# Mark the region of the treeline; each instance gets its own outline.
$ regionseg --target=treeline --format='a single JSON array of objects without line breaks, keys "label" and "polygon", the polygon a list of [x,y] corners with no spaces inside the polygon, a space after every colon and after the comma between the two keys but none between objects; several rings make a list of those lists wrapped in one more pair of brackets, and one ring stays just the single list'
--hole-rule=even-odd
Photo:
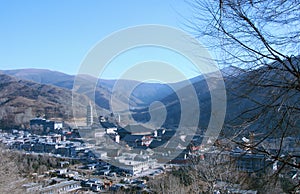
[{"label": "treeline", "polygon": [[185,166],[173,168],[171,171],[162,176],[154,178],[148,182],[150,189],[155,193],[175,193],[179,194],[194,193],[205,193],[209,194],[218,191],[222,193],[226,193],[233,189],[242,191],[251,190],[258,191],[258,193],[296,193],[298,190],[297,183],[288,178],[280,177],[280,178],[273,173],[269,172],[245,173],[224,165],[214,166],[210,166],[207,164],[198,164],[195,166]]},{"label": "treeline", "polygon": [[[11,150],[7,149],[0,145],[0,193],[22,193],[22,184],[24,184],[32,181],[32,173],[42,174],[46,171],[57,168],[60,168],[60,162],[66,159],[52,157],[50,156],[40,154],[36,155],[26,154],[19,151]],[[69,161],[71,165],[75,163],[74,159]]]},{"label": "treeline", "polygon": [[24,154],[20,152],[14,152],[14,160],[19,169],[19,172],[24,176],[34,173],[42,174],[43,173],[48,170],[59,167],[61,161],[65,161],[63,159],[52,157],[45,155],[40,154],[38,155],[30,155]]}]

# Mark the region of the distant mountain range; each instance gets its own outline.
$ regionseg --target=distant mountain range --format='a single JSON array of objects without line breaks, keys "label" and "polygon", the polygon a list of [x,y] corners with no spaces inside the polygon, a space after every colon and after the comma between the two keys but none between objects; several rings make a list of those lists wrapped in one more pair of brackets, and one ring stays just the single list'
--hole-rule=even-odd
[{"label": "distant mountain range", "polygon": [[[44,114],[50,118],[55,118],[70,119],[73,115],[72,110],[72,90],[76,98],[77,110],[76,116],[85,117],[86,111],[86,107],[90,99],[95,99],[96,109],[102,113],[110,111],[110,102],[116,80],[98,80],[97,78],[86,75],[74,76],[55,71],[40,69],[21,69],[17,70],[2,70],[0,76],[0,121],[1,119],[0,127],[7,126],[11,124],[19,125],[24,123],[28,123],[29,119],[39,114]],[[150,120],[149,107],[152,102],[159,101],[166,106],[167,118],[163,125],[170,128],[178,126],[180,120],[181,114],[180,100],[177,95],[178,91],[186,94],[185,100],[189,101],[189,95],[186,91],[188,85],[192,84],[197,94],[200,109],[199,127],[205,129],[211,116],[211,98],[207,83],[203,75],[199,76],[182,82],[168,84],[154,83],[142,83],[131,80],[118,80],[124,86],[117,91],[118,98],[114,103],[121,107],[128,106],[127,100],[124,94],[134,86],[138,86],[133,91],[129,100],[129,106],[133,117],[136,121],[145,123]],[[282,77],[274,76],[279,74],[277,72],[271,73],[262,69],[250,71],[245,71],[239,68],[231,66],[221,70],[227,90],[227,106],[226,123],[242,124],[245,118],[237,117],[246,111],[250,111],[245,116],[249,118],[258,113],[261,109],[251,110],[255,105],[253,99],[260,103],[267,103],[269,97],[272,93],[281,92],[282,88],[267,88],[253,87],[251,84],[252,80],[264,78],[264,80],[273,79],[282,79]],[[213,90],[218,90],[218,83],[223,80],[217,80],[213,76],[207,76],[215,82]],[[262,130],[262,124],[258,123],[250,126],[251,130]],[[80,83],[85,83],[75,88],[74,83],[75,78]],[[298,94],[289,100],[296,102]],[[189,108],[194,109],[199,107],[195,107],[192,101]],[[247,93],[250,98],[241,97]],[[92,87],[93,83],[97,83],[95,88]],[[265,121],[261,121],[265,125],[269,125]],[[188,115],[192,118],[195,115]]]},{"label": "distant mountain range", "polygon": [[[97,78],[87,75],[81,75],[77,76],[65,74],[60,72],[43,69],[18,69],[16,70],[2,70],[0,83],[2,84],[1,91],[2,98],[0,119],[2,120],[1,126],[5,126],[11,123],[18,125],[24,123],[28,123],[29,119],[39,114],[43,114],[49,118],[56,118],[68,119],[73,116],[72,111],[71,90],[78,96],[79,102],[78,101],[79,110],[77,116],[84,117],[86,112],[85,108],[88,103],[89,99],[94,100],[98,110],[110,110],[110,101],[116,80],[98,80]],[[199,97],[201,108],[205,112],[209,112],[210,108],[210,101],[209,92],[203,75],[188,80],[170,84],[152,83],[142,83],[132,80],[121,80],[122,84],[122,91],[117,91],[119,96],[114,103],[123,106],[128,106],[126,97],[121,95],[126,91],[136,86],[131,95],[129,101],[132,112],[133,118],[140,122],[147,122],[150,118],[148,110],[150,104],[155,101],[160,101],[167,106],[168,116],[164,126],[168,127],[177,125],[180,118],[180,107],[179,100],[176,94],[176,90],[184,90],[186,86],[191,84],[195,87]],[[222,73],[241,72],[241,68],[229,67]],[[76,88],[74,86],[75,78],[80,83],[80,87]],[[200,120],[208,120],[210,114],[201,114],[205,119]],[[93,83],[97,83],[95,88],[91,87]],[[9,117],[11,121],[6,121]]]},{"label": "distant mountain range", "polygon": [[[105,109],[109,109],[109,100],[115,84],[118,80],[112,80],[98,79],[94,77],[87,75],[81,75],[77,76],[65,74],[57,71],[52,71],[44,69],[19,69],[15,70],[2,70],[1,72],[8,75],[22,79],[32,81],[41,84],[53,85],[58,87],[67,89],[72,90],[72,89],[79,93],[85,94],[92,98],[93,94],[96,98],[95,100],[97,105]],[[132,80],[121,80],[123,86],[125,86],[124,90],[128,90],[134,87],[132,86],[137,86],[132,93],[130,100],[133,106],[139,105],[143,105],[147,106],[153,101],[162,99],[174,93],[174,91],[184,87],[190,84],[194,84],[200,82],[204,80],[204,76],[200,75],[189,80],[181,81],[176,83],[172,83],[168,84],[140,82]],[[231,66],[227,68],[222,71],[224,75],[231,75],[234,73],[238,73],[243,70],[239,68]],[[84,88],[73,88],[75,78],[83,84],[79,84]],[[88,88],[89,85],[94,85],[91,83],[97,83],[96,88]]]},{"label": "distant mountain range", "polygon": [[[17,70],[5,70],[1,71],[2,73],[22,79],[36,82],[37,83],[51,85],[71,90],[74,89],[77,91],[76,92],[84,94],[92,98],[96,97],[95,101],[97,105],[105,109],[109,109],[109,100],[116,80],[103,80],[105,79],[98,80],[97,78],[87,75],[81,75],[77,76],[65,74],[60,72],[43,69],[19,69]],[[146,104],[153,101],[153,99],[159,99],[163,96],[166,96],[172,93],[172,91],[168,86],[163,84],[149,83],[140,83],[136,81],[130,80],[122,80],[122,81],[126,87],[124,90],[127,90],[131,88],[135,85],[139,86],[134,90],[134,94],[132,94],[131,101],[134,105],[139,104]],[[83,82],[80,84],[81,88],[77,88],[73,88],[75,77],[78,82]],[[90,88],[88,87],[94,83],[97,83],[95,88]]]}]

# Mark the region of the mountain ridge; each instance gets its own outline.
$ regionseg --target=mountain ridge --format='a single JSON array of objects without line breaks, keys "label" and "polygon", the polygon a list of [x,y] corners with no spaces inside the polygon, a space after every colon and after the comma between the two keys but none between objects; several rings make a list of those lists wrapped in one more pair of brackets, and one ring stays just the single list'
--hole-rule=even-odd
[{"label": "mountain ridge", "polygon": [[[43,115],[47,118],[51,119],[53,118],[58,119],[62,119],[73,124],[74,119],[73,114],[75,113],[81,117],[85,118],[86,107],[89,103],[89,98],[81,94],[73,93],[69,90],[45,84],[38,84],[38,83],[20,79],[4,74],[0,74],[0,128],[15,127],[19,127],[25,125],[21,127],[28,127],[29,120],[39,115]],[[99,111],[101,109],[96,106]]]}]

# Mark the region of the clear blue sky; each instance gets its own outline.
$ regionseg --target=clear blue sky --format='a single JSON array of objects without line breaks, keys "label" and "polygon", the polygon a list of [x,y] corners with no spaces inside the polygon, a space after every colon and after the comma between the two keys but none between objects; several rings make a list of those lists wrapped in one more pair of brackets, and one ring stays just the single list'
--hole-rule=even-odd
[{"label": "clear blue sky", "polygon": [[120,0],[50,0],[0,0],[0,69],[41,68],[61,71],[70,74],[76,74],[81,63],[88,52],[95,44],[108,35],[113,32],[127,27],[144,24],[163,24],[183,29],[184,18],[191,18],[190,7],[186,2],[179,0],[128,0],[124,1]]}]

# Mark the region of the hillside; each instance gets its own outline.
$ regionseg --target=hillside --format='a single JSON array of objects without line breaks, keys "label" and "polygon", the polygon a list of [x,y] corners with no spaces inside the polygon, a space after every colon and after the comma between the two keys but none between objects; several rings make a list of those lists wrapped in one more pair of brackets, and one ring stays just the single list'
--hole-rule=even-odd
[{"label": "hillside", "polygon": [[[242,71],[238,69],[230,68],[223,73],[227,96],[227,102],[226,115],[224,129],[224,134],[229,135],[240,133],[240,136],[249,135],[249,132],[260,133],[273,133],[269,136],[276,137],[281,134],[282,130],[287,130],[286,135],[300,136],[300,121],[296,118],[300,115],[299,88],[296,84],[299,82],[287,72],[274,68],[273,70],[261,68],[250,71]],[[198,101],[200,105],[200,114],[199,127],[206,130],[211,114],[211,101],[209,89],[205,80],[200,80],[193,83],[194,88],[197,91]],[[166,123],[167,126],[176,126],[180,117],[180,102],[175,93],[173,93],[160,101],[167,106],[168,115]],[[218,91],[218,80],[214,79],[216,87],[212,90]],[[192,110],[199,107],[194,107],[192,102],[188,108]],[[183,94],[186,89],[184,86],[182,89]],[[289,114],[296,115],[290,118]],[[277,64],[270,64],[275,66]],[[187,115],[191,117],[194,115]]]},{"label": "hillside", "polygon": [[[164,124],[165,127],[176,127],[180,119],[180,113],[181,113],[179,101],[176,91],[180,91],[182,93],[186,93],[186,86],[192,84],[196,90],[200,104],[201,113],[200,124],[201,128],[206,128],[210,115],[210,95],[204,76],[201,75],[192,79],[175,83],[168,84],[152,83],[143,83],[131,80],[117,80],[122,87],[118,88],[118,91],[113,91],[116,80],[97,80],[97,78],[86,75],[75,76],[69,75],[59,72],[42,69],[21,69],[17,70],[2,70],[3,73],[14,76],[18,78],[30,80],[42,84],[48,84],[59,87],[64,90],[72,90],[78,93],[83,94],[88,97],[100,107],[107,110],[111,109],[110,102],[113,93],[118,98],[113,98],[114,105],[123,108],[128,106],[125,93],[135,87],[130,96],[129,103],[134,119],[140,122],[146,122],[150,120],[149,107],[150,104],[155,101],[160,101],[166,105],[168,115]],[[229,77],[232,73],[237,74],[242,72],[242,70],[235,67],[229,67],[223,70],[224,76]],[[196,108],[192,102],[190,104],[190,109]],[[74,87],[74,82],[75,78],[77,83]],[[187,100],[190,98],[187,94]]]},{"label": "hillside", "polygon": [[[188,90],[186,86],[192,83],[198,97],[199,107],[195,107],[188,94],[184,100],[191,101],[188,108],[192,110],[196,108],[200,108],[199,128],[203,129],[207,128],[211,114],[211,98],[207,83],[203,76],[199,76],[192,79],[176,83],[167,84],[153,83],[142,83],[131,80],[119,80],[122,86],[117,92],[112,90],[117,80],[101,80],[87,75],[73,76],[54,71],[25,69],[26,70],[10,70],[2,72],[18,77],[17,78],[1,75],[1,108],[0,117],[7,121],[11,120],[17,123],[22,123],[37,114],[43,113],[50,117],[60,117],[67,119],[72,118],[71,103],[71,89],[80,94],[76,94],[78,99],[83,98],[78,103],[78,110],[75,115],[78,117],[84,116],[86,103],[88,104],[89,99],[95,99],[95,103],[104,110],[108,111],[111,108],[110,103],[112,91],[117,98],[113,98],[116,106],[123,107],[128,107],[127,100],[125,93],[135,86],[136,86],[129,99],[129,103],[132,115],[135,120],[144,123],[150,120],[149,105],[155,101],[160,101],[166,106],[167,116],[164,126],[172,128],[178,126],[181,115],[181,109],[179,100],[177,93],[187,94]],[[300,108],[296,89],[286,93],[286,99],[281,98],[274,102],[270,101],[272,95],[286,92],[283,84],[292,84],[293,80],[282,72],[260,69],[249,71],[245,71],[236,67],[230,66],[222,70],[227,92],[227,105],[225,126],[241,125],[245,120],[254,119],[256,114],[263,111],[263,116],[256,120],[255,124],[247,126],[248,130],[260,132],[267,130],[270,125],[276,124],[276,118],[278,115],[279,106],[275,106],[267,111],[260,108],[256,108],[257,104],[266,104],[279,102],[285,100],[286,105],[293,104],[296,108]],[[253,87],[256,81],[267,85],[271,83],[278,85],[275,87]],[[220,80],[215,79],[212,73],[209,79],[212,79],[214,86],[213,90],[217,91]],[[78,84],[74,88],[74,79],[76,78]],[[234,132],[231,129],[225,133]],[[35,82],[21,80],[28,79]],[[192,114],[187,117],[193,118]]]},{"label": "hillside", "polygon": [[86,111],[86,107],[89,102],[88,97],[80,94],[74,93],[74,106],[72,106],[72,91],[53,86],[44,84],[40,84],[15,78],[4,74],[0,74],[0,128],[10,127],[12,126],[19,127],[23,124],[27,126],[30,119],[39,115],[45,115],[45,117],[49,119],[54,118],[59,118],[71,122],[73,121],[73,111],[81,117],[85,117]]}]

